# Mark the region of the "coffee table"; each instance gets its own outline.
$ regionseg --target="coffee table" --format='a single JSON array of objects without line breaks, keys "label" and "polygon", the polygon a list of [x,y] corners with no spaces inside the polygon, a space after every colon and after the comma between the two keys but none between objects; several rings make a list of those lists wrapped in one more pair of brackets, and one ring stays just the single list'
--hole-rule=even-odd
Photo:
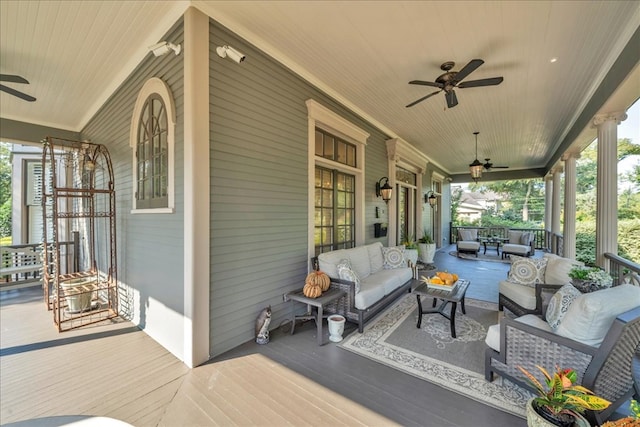
[{"label": "coffee table", "polygon": [[497,254],[498,255],[500,255],[500,246],[506,241],[508,241],[508,239],[493,237],[489,238],[483,238],[479,241],[483,244],[484,250],[484,254],[486,254],[488,244],[490,246],[495,246]]},{"label": "coffee table", "polygon": [[[415,291],[418,305],[418,315],[417,328],[421,328],[422,316],[425,314],[438,313],[450,320],[451,337],[456,339],[455,322],[455,318],[457,303],[461,303],[462,314],[466,314],[464,302],[467,289],[470,283],[469,280],[459,279],[456,284],[453,290],[447,290],[428,287],[427,283],[422,283],[413,290]],[[422,304],[421,297],[433,298],[432,309],[424,309]],[[446,305],[451,303],[451,308],[448,314],[445,311]],[[441,300],[440,305],[436,308],[437,300]]]}]

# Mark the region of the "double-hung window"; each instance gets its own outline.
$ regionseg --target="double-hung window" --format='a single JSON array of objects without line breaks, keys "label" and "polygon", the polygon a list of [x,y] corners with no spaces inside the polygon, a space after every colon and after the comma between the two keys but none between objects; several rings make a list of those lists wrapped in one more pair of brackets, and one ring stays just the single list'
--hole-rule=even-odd
[{"label": "double-hung window", "polygon": [[309,255],[315,255],[336,249],[354,247],[365,242],[364,228],[364,150],[369,134],[346,120],[334,112],[312,100],[308,100],[306,104],[309,112],[309,217]]}]

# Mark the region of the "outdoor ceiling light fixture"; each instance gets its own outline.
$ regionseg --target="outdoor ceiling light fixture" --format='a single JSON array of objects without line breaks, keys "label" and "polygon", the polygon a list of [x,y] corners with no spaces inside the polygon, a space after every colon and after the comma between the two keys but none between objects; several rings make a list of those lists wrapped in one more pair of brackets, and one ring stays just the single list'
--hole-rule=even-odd
[{"label": "outdoor ceiling light fixture", "polygon": [[425,203],[429,203],[429,205],[433,208],[434,208],[437,202],[437,197],[434,192],[435,191],[429,191],[424,195]]},{"label": "outdoor ceiling light fixture", "polygon": [[246,56],[240,52],[233,48],[227,45],[221,47],[217,47],[216,50],[217,54],[222,58],[228,57],[234,61],[238,64],[245,60]]},{"label": "outdoor ceiling light fixture", "polygon": [[[386,204],[391,198],[392,193],[393,189],[388,183],[389,179],[388,177],[382,177],[376,184],[376,197],[382,197]],[[385,180],[385,184],[381,184],[383,180]]]},{"label": "outdoor ceiling light fixture", "polygon": [[163,56],[172,51],[175,52],[175,55],[179,55],[181,51],[181,45],[176,45],[169,42],[163,41],[150,46],[148,49],[157,57]]},{"label": "outdoor ceiling light fixture", "polygon": [[470,173],[473,180],[473,181],[477,183],[480,178],[482,177],[483,165],[477,158],[477,137],[479,133],[477,130],[476,132],[474,132],[475,137],[476,157],[475,159],[469,166]]}]

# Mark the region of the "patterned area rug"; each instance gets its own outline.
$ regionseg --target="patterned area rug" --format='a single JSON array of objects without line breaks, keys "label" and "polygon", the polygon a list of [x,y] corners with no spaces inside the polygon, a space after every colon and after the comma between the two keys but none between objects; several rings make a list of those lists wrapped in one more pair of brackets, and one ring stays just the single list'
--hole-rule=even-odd
[{"label": "patterned area rug", "polygon": [[461,313],[459,305],[456,317],[456,328],[457,338],[451,338],[449,320],[438,314],[424,314],[421,329],[416,328],[417,320],[417,302],[414,294],[409,294],[398,301],[366,326],[362,335],[356,331],[350,335],[341,343],[340,347],[453,391],[467,397],[504,411],[524,418],[526,402],[533,395],[508,381],[498,378],[489,384],[484,378],[484,361],[485,347],[484,340],[488,326],[497,323],[497,305],[475,300],[466,300],[466,316]]},{"label": "patterned area rug", "polygon": [[486,255],[482,253],[483,249],[479,252],[477,258],[474,254],[464,253],[460,253],[459,256],[457,251],[453,251],[449,252],[449,255],[463,259],[468,260],[480,261],[497,262],[506,264],[510,264],[510,258],[501,259],[501,255],[497,255],[495,252],[495,248],[489,248]]}]

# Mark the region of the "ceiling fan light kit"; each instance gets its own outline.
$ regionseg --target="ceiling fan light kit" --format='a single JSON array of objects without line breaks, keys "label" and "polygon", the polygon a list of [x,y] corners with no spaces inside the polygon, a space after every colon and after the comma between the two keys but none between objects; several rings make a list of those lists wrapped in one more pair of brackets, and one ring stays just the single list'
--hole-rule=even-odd
[{"label": "ceiling fan light kit", "polygon": [[451,71],[456,64],[452,61],[448,61],[442,64],[440,68],[445,72],[437,77],[435,82],[416,80],[410,81],[409,84],[429,86],[441,89],[431,93],[407,105],[407,109],[423,101],[432,96],[444,91],[448,108],[452,108],[459,104],[455,92],[455,88],[464,88],[497,85],[503,82],[503,77],[496,77],[476,80],[463,82],[462,80],[466,78],[470,73],[474,71],[485,62],[481,59],[473,59],[459,71]]}]

